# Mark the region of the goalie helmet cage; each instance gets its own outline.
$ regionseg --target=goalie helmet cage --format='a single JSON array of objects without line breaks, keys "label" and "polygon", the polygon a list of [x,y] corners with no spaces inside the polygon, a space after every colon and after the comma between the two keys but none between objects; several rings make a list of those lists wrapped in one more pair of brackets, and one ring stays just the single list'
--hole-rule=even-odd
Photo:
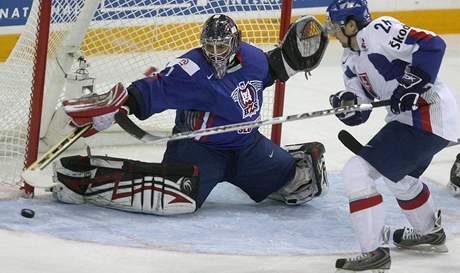
[{"label": "goalie helmet cage", "polygon": [[[153,66],[162,68],[170,61],[191,48],[199,46],[199,34],[203,23],[211,14],[224,13],[233,18],[243,33],[243,41],[251,42],[264,50],[272,49],[281,39],[287,30],[291,20],[292,0],[251,1],[247,0],[202,0],[190,1],[152,0],[33,0],[26,25],[16,45],[4,64],[0,64],[0,80],[4,83],[0,90],[1,116],[7,118],[0,126],[0,193],[3,186],[18,188],[22,185],[21,172],[37,159],[41,140],[46,134],[54,112],[63,98],[68,98],[83,95],[74,93],[68,80],[78,68],[78,58],[83,57],[87,60],[89,75],[95,79],[94,90],[98,93],[106,92],[116,83],[120,81],[127,86],[134,80],[144,77],[144,72]],[[273,88],[264,91],[263,117],[278,116],[283,115],[284,93],[284,83],[278,81]],[[139,123],[142,127],[152,131],[168,131],[172,128],[174,117],[172,111],[167,111]],[[263,133],[279,144],[281,137],[281,125],[276,125],[271,128],[260,128]],[[26,185],[29,191],[33,189]]]}]

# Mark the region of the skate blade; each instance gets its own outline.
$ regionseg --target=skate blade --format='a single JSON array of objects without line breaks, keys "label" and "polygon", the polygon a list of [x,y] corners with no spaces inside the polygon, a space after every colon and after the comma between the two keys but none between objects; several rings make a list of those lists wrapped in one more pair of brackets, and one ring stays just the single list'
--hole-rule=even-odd
[{"label": "skate blade", "polygon": [[357,271],[342,269],[336,269],[335,273],[350,273],[354,272],[367,273],[389,273],[390,271],[390,269],[372,269],[361,271]]},{"label": "skate blade", "polygon": [[406,249],[411,250],[416,252],[425,253],[447,253],[448,251],[448,249],[446,245],[444,244],[442,245],[422,245],[409,247],[399,246],[398,247],[402,249]]}]

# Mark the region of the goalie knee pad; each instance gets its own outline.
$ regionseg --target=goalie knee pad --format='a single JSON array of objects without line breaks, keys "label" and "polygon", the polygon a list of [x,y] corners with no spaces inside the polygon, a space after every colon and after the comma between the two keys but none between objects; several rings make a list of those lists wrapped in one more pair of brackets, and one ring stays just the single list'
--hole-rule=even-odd
[{"label": "goalie knee pad", "polygon": [[78,203],[88,202],[96,205],[128,211],[162,215],[190,213],[196,211],[196,199],[198,192],[199,179],[198,168],[192,165],[178,164],[165,164],[151,163],[100,156],[91,156],[87,157],[77,156],[63,158],[53,164],[54,179],[57,184],[53,189],[53,195],[57,200],[67,203]]},{"label": "goalie knee pad", "polygon": [[286,146],[286,148],[296,161],[296,168],[294,178],[279,190],[269,196],[269,198],[284,202],[288,205],[299,205],[307,202],[327,191],[328,185],[327,175],[323,153],[326,151],[322,143],[316,142],[306,143]]}]

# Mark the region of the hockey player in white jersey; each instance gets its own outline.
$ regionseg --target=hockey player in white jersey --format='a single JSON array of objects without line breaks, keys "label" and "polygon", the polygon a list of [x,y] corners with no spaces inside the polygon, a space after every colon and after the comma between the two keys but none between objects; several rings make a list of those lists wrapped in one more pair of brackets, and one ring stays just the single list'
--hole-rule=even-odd
[{"label": "hockey player in white jersey", "polygon": [[[385,16],[372,20],[365,0],[335,0],[327,7],[329,32],[337,38],[344,48],[342,63],[344,74],[345,90],[330,96],[330,104],[335,107],[349,104],[366,103],[376,100],[391,100],[391,105],[387,110],[386,124],[367,144],[360,152],[345,164],[342,173],[348,198],[352,223],[360,243],[362,255],[348,259],[338,259],[335,266],[340,270],[359,271],[370,270],[382,272],[390,268],[391,262],[389,247],[382,247],[390,234],[384,224],[383,198],[376,188],[375,181],[381,177],[395,196],[399,205],[412,227],[395,230],[392,235],[394,244],[399,247],[439,251],[447,251],[445,244],[445,234],[441,224],[441,213],[435,209],[428,186],[419,179],[430,163],[434,155],[448,145],[449,141],[456,141],[457,107],[454,96],[445,84],[439,80],[438,74],[446,46],[442,38],[429,31],[408,26],[394,18]],[[337,115],[340,120],[351,126],[359,125],[369,119],[370,111],[364,111]]]}]

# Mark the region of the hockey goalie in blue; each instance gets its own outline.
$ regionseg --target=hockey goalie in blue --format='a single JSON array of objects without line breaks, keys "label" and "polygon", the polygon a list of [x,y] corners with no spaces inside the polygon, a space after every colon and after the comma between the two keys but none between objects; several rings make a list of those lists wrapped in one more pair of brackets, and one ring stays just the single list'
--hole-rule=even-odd
[{"label": "hockey goalie in blue", "polygon": [[[227,181],[240,188],[256,203],[268,198],[290,205],[304,204],[327,190],[327,179],[323,154],[325,150],[321,143],[313,142],[288,146],[284,149],[275,144],[254,128],[219,134],[169,142],[161,164],[98,156],[72,157],[62,158],[54,164],[55,179],[58,185],[54,189],[54,196],[60,201],[67,203],[91,203],[123,210],[162,215],[190,213],[199,209],[214,187],[222,181]],[[74,126],[84,126],[91,123],[92,129],[84,135],[89,136],[111,126],[114,121],[114,114],[120,111],[133,115],[142,120],[168,109],[177,109],[173,133],[194,130],[260,119],[260,113],[263,100],[263,90],[277,80],[286,81],[297,72],[310,72],[320,63],[328,42],[325,28],[312,16],[301,17],[291,25],[281,45],[270,51],[265,52],[241,40],[241,33],[233,20],[224,14],[212,15],[205,23],[201,32],[201,47],[193,49],[172,61],[161,72],[133,82],[126,90],[120,83],[106,94],[64,101],[64,110]]]},{"label": "hockey goalie in blue", "polygon": [[[208,61],[201,48],[194,49],[172,62],[154,79],[147,78],[136,81],[128,88],[128,92],[140,102],[135,113],[137,117],[142,120],[167,109],[178,109],[176,120],[176,130],[184,131],[255,120],[260,118],[260,112],[263,100],[263,90],[274,83],[270,73],[266,54],[259,49],[244,42],[240,42],[239,51],[233,53],[236,64],[232,67],[230,72],[221,79],[222,73],[226,73],[225,66],[218,72],[208,65]],[[217,148],[228,149],[244,147],[253,142],[258,130],[249,130],[240,131],[206,136],[194,140],[211,145]],[[234,44],[234,51],[238,49]],[[237,42],[238,36],[233,40]]]}]

